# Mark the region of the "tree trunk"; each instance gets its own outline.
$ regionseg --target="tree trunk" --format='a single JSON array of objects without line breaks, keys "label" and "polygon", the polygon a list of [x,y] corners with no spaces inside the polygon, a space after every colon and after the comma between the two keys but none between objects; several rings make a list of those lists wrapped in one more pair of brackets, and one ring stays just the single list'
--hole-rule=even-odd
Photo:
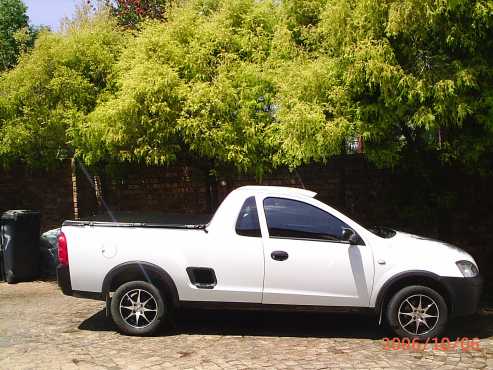
[{"label": "tree trunk", "polygon": [[72,188],[73,210],[74,214],[74,218],[75,220],[79,220],[79,213],[78,198],[77,179],[77,175],[75,158],[71,158],[71,170]]}]

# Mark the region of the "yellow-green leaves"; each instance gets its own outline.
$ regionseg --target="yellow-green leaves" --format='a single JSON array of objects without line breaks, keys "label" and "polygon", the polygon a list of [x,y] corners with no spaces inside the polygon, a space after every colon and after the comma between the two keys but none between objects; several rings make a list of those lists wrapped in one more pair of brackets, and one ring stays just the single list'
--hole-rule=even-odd
[{"label": "yellow-green leaves", "polygon": [[[168,163],[176,158],[176,153],[179,149],[176,123],[180,113],[184,92],[182,84],[177,74],[170,66],[161,64],[148,60],[136,65],[128,71],[120,82],[120,88],[116,95],[101,103],[87,118],[87,122],[80,132],[83,136],[83,140],[79,144],[79,153],[85,157],[87,162],[95,162],[106,159],[105,154],[111,159],[126,161],[138,161],[152,165]],[[99,152],[97,147],[104,148],[105,152]]]},{"label": "yellow-green leaves", "polygon": [[33,51],[24,56],[17,67],[0,78],[0,161],[10,161],[17,158],[30,163],[44,163],[75,154],[92,164],[104,161],[130,161],[158,165],[167,164],[180,158],[204,160],[213,166],[231,168],[260,175],[277,166],[295,167],[343,153],[347,142],[359,137],[364,138],[366,155],[378,165],[393,166],[417,153],[432,153],[447,161],[461,161],[475,167],[492,153],[493,141],[493,6],[491,0],[388,0],[384,1],[362,0],[192,0],[173,2],[162,20],[142,21],[136,30],[120,30],[108,14],[82,15],[60,33],[42,32]]},{"label": "yellow-green leaves", "polygon": [[96,16],[74,20],[63,33],[41,32],[32,51],[22,57],[17,67],[0,76],[0,159],[3,163],[21,160],[32,165],[46,166],[73,154],[74,148],[72,142],[80,142],[79,138],[74,138],[73,134],[80,131],[76,128],[97,105],[99,96],[112,88],[111,79],[116,59],[125,37],[107,15],[103,13]]}]

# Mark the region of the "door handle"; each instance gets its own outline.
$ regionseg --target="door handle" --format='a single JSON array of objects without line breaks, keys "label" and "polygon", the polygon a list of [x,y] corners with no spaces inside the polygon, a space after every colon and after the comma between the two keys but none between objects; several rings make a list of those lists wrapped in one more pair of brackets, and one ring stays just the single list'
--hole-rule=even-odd
[{"label": "door handle", "polygon": [[288,259],[289,256],[287,252],[283,251],[273,251],[271,254],[271,258],[274,260],[279,261],[283,261],[287,259]]}]

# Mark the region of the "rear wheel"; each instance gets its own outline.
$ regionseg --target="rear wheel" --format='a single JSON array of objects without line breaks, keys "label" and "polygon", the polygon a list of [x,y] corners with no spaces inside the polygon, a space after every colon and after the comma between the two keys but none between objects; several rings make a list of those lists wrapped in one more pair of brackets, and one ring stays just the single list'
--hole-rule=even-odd
[{"label": "rear wheel", "polygon": [[443,331],[446,325],[448,318],[448,309],[444,298],[436,291],[428,287],[415,285],[403,288],[399,291],[390,299],[386,312],[387,322],[395,333],[401,337],[407,337],[413,339],[422,340],[439,336]]},{"label": "rear wheel", "polygon": [[152,284],[142,281],[132,281],[124,284],[119,287],[114,294],[111,300],[111,305],[110,309],[112,318],[120,331],[125,334],[143,336],[150,335],[156,332],[160,327],[166,316],[167,309],[162,296],[158,289]]}]

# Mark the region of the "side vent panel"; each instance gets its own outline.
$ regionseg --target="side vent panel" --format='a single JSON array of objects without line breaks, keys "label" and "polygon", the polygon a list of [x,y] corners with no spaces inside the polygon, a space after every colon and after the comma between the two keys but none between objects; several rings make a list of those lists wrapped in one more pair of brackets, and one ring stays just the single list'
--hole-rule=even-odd
[{"label": "side vent panel", "polygon": [[216,276],[214,270],[210,268],[202,267],[188,267],[186,270],[190,280],[190,282],[198,288],[203,289],[213,289],[217,282]]}]

